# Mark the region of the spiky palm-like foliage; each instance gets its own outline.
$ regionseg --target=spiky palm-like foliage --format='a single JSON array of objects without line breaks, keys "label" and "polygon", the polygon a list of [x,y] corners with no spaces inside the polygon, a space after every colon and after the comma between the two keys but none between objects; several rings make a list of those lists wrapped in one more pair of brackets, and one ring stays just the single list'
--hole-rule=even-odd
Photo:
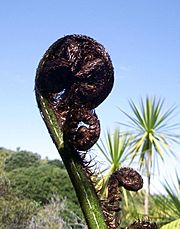
[{"label": "spiky palm-like foliage", "polygon": [[[105,139],[105,143],[101,138],[100,143],[97,143],[98,148],[103,155],[106,159],[109,165],[109,167],[104,171],[105,173],[103,177],[100,180],[97,186],[99,188],[101,188],[101,192],[105,197],[107,189],[107,185],[110,175],[113,173],[122,166],[123,162],[127,161],[127,151],[130,140],[130,137],[126,134],[122,135],[119,130],[120,129],[116,128],[113,133],[112,135],[110,131],[107,131]],[[127,193],[125,189],[123,189],[124,199],[125,197],[126,204],[128,204],[127,199]]]},{"label": "spiky palm-like foliage", "polygon": [[131,133],[132,139],[131,144],[131,148],[130,152],[132,156],[132,162],[135,157],[139,157],[140,168],[144,167],[145,169],[148,182],[147,192],[145,198],[145,215],[148,215],[148,211],[150,190],[150,184],[152,167],[157,163],[159,156],[163,161],[164,157],[164,154],[168,153],[172,153],[170,145],[170,141],[174,141],[177,142],[179,136],[171,132],[176,128],[177,128],[178,124],[172,124],[171,119],[176,107],[172,107],[164,111],[163,110],[164,100],[155,98],[146,97],[146,100],[141,99],[140,105],[139,107],[131,100],[129,104],[132,111],[132,115],[126,112],[121,110],[128,118],[130,122],[127,124],[123,124],[131,129]]},{"label": "spiky palm-like foliage", "polygon": [[[153,203],[153,207],[154,206],[151,212],[151,215],[154,219],[156,216],[156,222],[157,220],[160,224],[161,225],[167,224],[167,226],[169,225],[173,225],[173,222],[178,222],[177,220],[180,218],[180,177],[179,179],[177,172],[176,175],[176,182],[170,184],[166,179],[165,182],[163,185],[166,192],[166,195],[160,195],[156,196],[152,199]],[[161,228],[166,228],[165,226]],[[179,220],[179,225],[180,225],[180,221]]]}]

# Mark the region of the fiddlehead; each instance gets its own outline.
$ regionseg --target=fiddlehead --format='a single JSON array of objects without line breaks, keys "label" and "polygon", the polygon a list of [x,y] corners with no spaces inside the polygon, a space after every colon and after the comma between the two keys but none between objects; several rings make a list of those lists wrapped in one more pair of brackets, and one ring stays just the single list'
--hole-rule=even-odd
[{"label": "fiddlehead", "polygon": [[100,124],[94,110],[108,95],[112,89],[114,78],[113,67],[109,56],[103,46],[98,43],[93,39],[86,36],[78,35],[71,35],[60,39],[53,44],[44,55],[39,65],[36,77],[36,93],[39,93],[48,99],[58,118],[59,123],[67,137],[69,144],[77,150],[87,150],[98,140],[100,133]]},{"label": "fiddlehead", "polygon": [[118,227],[119,222],[116,222],[115,215],[114,213],[119,212],[121,209],[119,205],[119,203],[121,200],[121,192],[119,188],[119,187],[123,187],[127,190],[132,191],[136,191],[140,190],[143,186],[143,180],[139,173],[132,169],[127,167],[123,167],[115,171],[110,177],[108,183],[108,195],[107,199],[108,200],[103,203],[103,209],[107,224],[109,229],[114,229]]},{"label": "fiddlehead", "polygon": [[136,191],[140,190],[143,186],[143,180],[141,176],[141,175],[131,168],[127,167],[123,167],[115,171],[111,176],[109,180],[109,191],[111,196],[111,186],[114,186],[110,184],[112,183],[113,184],[115,180],[118,182],[119,186],[123,186],[126,190],[135,191]]},{"label": "fiddlehead", "polygon": [[99,104],[103,102],[110,92],[112,88],[114,80],[114,76],[113,67],[109,56],[104,47],[91,38],[80,35],[69,35],[57,40],[46,52],[40,62],[37,70],[35,82],[35,90],[37,102],[43,119],[66,167],[73,184],[87,223],[90,228],[99,228],[103,229],[107,228],[97,194],[91,180],[92,173],[87,165],[88,163],[85,159],[85,154],[79,151],[86,151],[98,140],[100,132],[100,123],[94,110]]}]

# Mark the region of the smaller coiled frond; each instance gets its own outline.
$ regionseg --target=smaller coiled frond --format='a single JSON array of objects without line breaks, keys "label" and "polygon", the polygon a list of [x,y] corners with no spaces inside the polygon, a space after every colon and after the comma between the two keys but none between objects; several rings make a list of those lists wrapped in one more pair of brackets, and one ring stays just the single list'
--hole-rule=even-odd
[{"label": "smaller coiled frond", "polygon": [[121,200],[121,194],[120,187],[123,187],[128,190],[132,191],[136,191],[140,190],[143,186],[143,180],[140,174],[131,168],[127,167],[123,167],[115,171],[110,177],[108,183],[108,194],[107,201],[106,201],[102,204],[105,217],[106,217],[106,221],[109,229],[113,229],[117,228],[118,224],[116,221],[115,217],[115,213],[120,211],[121,209],[120,204],[119,204]]}]

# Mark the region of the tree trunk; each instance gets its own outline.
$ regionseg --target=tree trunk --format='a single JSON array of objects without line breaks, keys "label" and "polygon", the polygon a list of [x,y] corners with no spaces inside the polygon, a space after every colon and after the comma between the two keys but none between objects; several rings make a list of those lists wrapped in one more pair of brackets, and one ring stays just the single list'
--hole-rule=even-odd
[{"label": "tree trunk", "polygon": [[144,206],[144,214],[147,218],[149,214],[149,205],[150,189],[150,178],[151,180],[150,171],[150,156],[148,153],[148,157],[145,162],[146,170],[147,182],[147,186],[145,195]]},{"label": "tree trunk", "polygon": [[151,174],[147,175],[147,187],[145,195],[144,210],[144,215],[148,217],[149,213],[149,203],[150,189],[150,175]]}]

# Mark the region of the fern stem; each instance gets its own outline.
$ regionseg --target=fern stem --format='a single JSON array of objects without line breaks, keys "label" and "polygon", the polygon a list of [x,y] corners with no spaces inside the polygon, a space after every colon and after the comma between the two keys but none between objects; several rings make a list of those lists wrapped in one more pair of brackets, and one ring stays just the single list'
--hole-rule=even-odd
[{"label": "fern stem", "polygon": [[89,229],[107,229],[107,227],[97,194],[94,187],[82,166],[79,162],[74,154],[66,142],[63,138],[63,133],[58,124],[56,116],[54,112],[49,105],[48,101],[44,97],[37,93],[36,92],[36,97],[41,114],[44,121],[48,129],[50,135],[63,161],[73,185],[82,210],[87,224]]}]

